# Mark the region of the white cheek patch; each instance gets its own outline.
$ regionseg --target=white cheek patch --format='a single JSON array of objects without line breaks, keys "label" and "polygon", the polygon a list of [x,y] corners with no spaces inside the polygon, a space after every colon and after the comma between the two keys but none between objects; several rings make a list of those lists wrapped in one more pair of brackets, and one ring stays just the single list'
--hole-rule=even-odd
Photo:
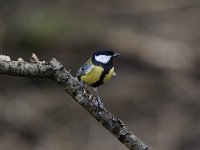
[{"label": "white cheek patch", "polygon": [[103,55],[98,55],[100,56],[95,56],[96,61],[103,63],[107,63],[111,58],[111,56]]}]

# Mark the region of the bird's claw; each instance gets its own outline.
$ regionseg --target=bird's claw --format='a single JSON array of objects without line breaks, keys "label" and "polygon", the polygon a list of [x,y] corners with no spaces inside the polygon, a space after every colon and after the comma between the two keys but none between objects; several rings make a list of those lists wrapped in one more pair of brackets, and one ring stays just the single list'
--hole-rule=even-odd
[{"label": "bird's claw", "polygon": [[98,105],[100,108],[104,108],[104,104],[101,99],[100,96],[97,96],[97,99]]},{"label": "bird's claw", "polygon": [[84,85],[86,84],[81,81],[79,81],[78,85],[78,89],[86,88],[84,87],[87,85]]}]

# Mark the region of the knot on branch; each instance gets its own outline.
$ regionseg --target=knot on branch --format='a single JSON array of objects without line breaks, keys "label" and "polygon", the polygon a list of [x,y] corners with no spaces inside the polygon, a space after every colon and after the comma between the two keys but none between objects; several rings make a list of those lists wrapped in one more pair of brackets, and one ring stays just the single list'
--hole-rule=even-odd
[{"label": "knot on branch", "polygon": [[50,62],[50,63],[53,68],[51,68],[55,71],[62,70],[64,68],[62,64],[54,58],[52,58]]}]

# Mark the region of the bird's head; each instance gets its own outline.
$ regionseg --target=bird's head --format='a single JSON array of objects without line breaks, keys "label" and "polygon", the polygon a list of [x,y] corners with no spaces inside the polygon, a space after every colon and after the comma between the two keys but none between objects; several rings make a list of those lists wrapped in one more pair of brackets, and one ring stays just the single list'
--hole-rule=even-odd
[{"label": "bird's head", "polygon": [[95,52],[92,56],[92,60],[97,63],[104,64],[112,63],[113,58],[118,57],[116,56],[120,56],[121,55],[113,52],[114,51],[108,50],[99,50]]}]

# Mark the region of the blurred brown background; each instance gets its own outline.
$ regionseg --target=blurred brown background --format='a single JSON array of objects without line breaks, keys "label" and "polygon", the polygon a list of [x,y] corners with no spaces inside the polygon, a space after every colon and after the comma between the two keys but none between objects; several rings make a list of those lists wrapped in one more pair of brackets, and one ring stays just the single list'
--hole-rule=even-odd
[{"label": "blurred brown background", "polygon": [[[141,0],[98,0],[94,1],[90,0],[83,1],[79,0],[36,1],[26,0],[0,0],[0,53],[11,56],[12,61],[20,57],[28,62],[32,52],[36,53],[41,60],[50,60],[53,56],[63,63],[67,69],[71,69],[73,76],[79,67],[87,60],[96,48],[110,48],[122,55],[115,62],[117,76],[99,89],[108,110],[124,121],[127,127],[154,150],[200,150],[200,144],[200,49],[200,0],[153,0],[149,1]],[[124,146],[92,118],[84,109],[74,102],[60,86],[47,79],[21,78],[0,75],[0,150],[81,150],[126,150]]]}]

